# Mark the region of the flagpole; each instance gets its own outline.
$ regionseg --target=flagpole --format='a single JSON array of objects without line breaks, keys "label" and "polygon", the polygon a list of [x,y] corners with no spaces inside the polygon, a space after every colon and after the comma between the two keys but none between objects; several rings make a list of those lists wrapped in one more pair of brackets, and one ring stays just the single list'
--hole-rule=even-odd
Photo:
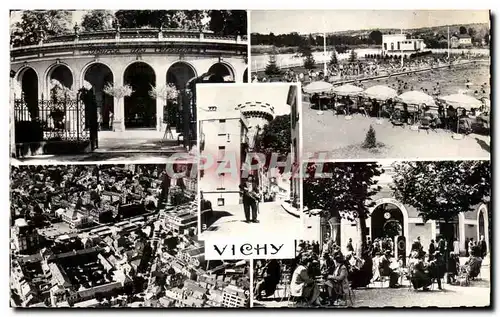
[{"label": "flagpole", "polygon": [[324,32],[324,37],[323,35],[324,39],[324,76],[327,76],[327,56],[326,39],[326,32]]},{"label": "flagpole", "polygon": [[[401,57],[401,68],[405,67],[404,66],[403,55],[402,45],[400,44],[401,45],[400,49]],[[401,29],[401,35],[403,35],[403,29]]]},{"label": "flagpole", "polygon": [[450,27],[448,27],[448,62],[450,59]]}]

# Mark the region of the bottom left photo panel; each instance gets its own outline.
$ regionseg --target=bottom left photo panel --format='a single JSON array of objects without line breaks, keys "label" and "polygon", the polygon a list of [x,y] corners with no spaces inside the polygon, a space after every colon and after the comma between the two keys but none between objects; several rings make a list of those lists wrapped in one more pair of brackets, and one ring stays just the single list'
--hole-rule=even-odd
[{"label": "bottom left photo panel", "polygon": [[65,165],[11,166],[10,207],[10,307],[80,308],[139,307],[161,308],[166,307],[250,307],[250,263],[246,261],[211,261],[205,259],[205,247],[203,241],[198,240],[197,185],[196,165],[191,163],[166,164]]}]

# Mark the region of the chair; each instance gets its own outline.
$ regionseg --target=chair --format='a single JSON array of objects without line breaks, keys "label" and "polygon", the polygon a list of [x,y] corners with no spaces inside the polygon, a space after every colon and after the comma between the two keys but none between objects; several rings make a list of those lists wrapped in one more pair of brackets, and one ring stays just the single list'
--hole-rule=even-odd
[{"label": "chair", "polygon": [[423,117],[420,122],[419,129],[418,131],[420,132],[420,130],[426,130],[428,134],[429,133],[430,125],[430,119],[427,117]]},{"label": "chair", "polygon": [[400,110],[396,110],[391,116],[390,122],[392,123],[393,127],[398,126],[405,127],[405,123],[403,122],[401,114],[399,111]]}]

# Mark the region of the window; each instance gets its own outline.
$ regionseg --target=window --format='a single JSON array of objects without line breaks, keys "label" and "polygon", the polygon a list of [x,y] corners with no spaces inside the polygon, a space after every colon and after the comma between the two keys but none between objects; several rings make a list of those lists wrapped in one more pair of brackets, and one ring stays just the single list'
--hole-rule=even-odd
[{"label": "window", "polygon": [[384,50],[387,50],[387,43],[384,43]]},{"label": "window", "polygon": [[224,160],[225,154],[225,146],[220,146],[219,145],[218,150],[217,162],[220,162]]},{"label": "window", "polygon": [[218,135],[225,135],[226,133],[226,120],[224,119],[220,119],[219,122],[219,130]]},{"label": "window", "polygon": [[397,50],[400,50],[400,43],[398,40],[397,45]]},{"label": "window", "polygon": [[219,173],[218,176],[218,185],[217,190],[225,190],[224,183],[225,173]]}]

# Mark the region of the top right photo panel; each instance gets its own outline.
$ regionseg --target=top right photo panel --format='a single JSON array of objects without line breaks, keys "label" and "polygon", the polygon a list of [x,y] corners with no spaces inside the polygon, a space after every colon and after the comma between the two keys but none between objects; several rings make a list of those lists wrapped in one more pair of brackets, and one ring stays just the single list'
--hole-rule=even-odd
[{"label": "top right photo panel", "polygon": [[490,12],[486,10],[422,10],[414,11],[392,10],[322,10],[278,11],[251,11],[251,58],[252,82],[301,82],[302,89],[303,158],[318,160],[390,158],[400,159],[489,159],[491,142],[490,118],[491,68],[490,39]]}]

